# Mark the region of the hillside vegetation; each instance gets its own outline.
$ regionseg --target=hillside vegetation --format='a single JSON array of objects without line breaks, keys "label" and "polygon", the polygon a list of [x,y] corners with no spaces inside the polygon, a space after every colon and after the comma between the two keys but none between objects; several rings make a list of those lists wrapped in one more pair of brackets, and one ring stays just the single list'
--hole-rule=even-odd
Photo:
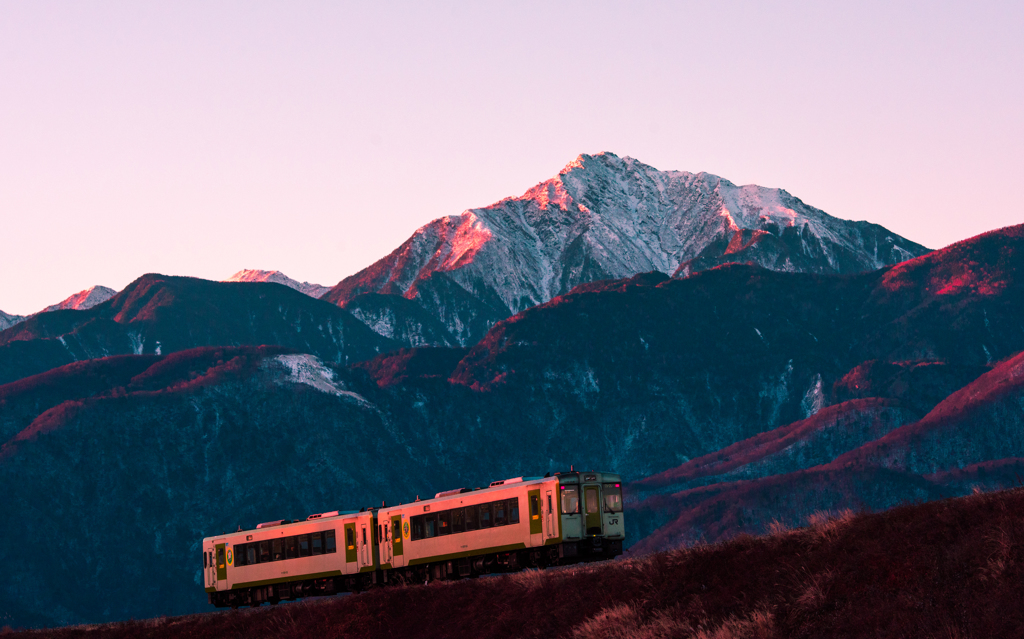
[{"label": "hillside vegetation", "polygon": [[768,537],[741,537],[725,543],[681,549],[607,563],[465,581],[375,590],[364,594],[256,609],[36,631],[13,635],[47,639],[146,637],[281,637],[475,637],[658,638],[943,637],[1021,637],[1024,616],[1024,488],[896,508],[880,514],[816,513],[805,528],[788,531],[779,526]]}]

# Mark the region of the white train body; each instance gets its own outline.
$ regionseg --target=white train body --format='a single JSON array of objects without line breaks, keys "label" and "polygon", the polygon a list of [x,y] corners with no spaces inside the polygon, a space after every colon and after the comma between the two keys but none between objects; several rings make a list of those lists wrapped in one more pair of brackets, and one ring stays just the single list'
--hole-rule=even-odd
[{"label": "white train body", "polygon": [[262,524],[256,529],[203,539],[205,587],[211,602],[219,606],[258,605],[262,602],[358,590],[372,585],[470,577],[493,572],[611,558],[621,554],[625,534],[620,477],[616,474],[595,472],[569,472],[541,478],[515,478],[492,483],[487,489],[445,491],[431,499],[361,512],[315,514],[305,521]]}]

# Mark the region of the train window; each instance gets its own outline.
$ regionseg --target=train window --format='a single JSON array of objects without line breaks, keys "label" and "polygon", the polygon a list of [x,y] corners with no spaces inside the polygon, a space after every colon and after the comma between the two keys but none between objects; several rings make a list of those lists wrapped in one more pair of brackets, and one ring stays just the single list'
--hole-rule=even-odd
[{"label": "train window", "polygon": [[493,502],[492,507],[494,518],[494,526],[504,526],[507,522],[506,505],[504,501]]},{"label": "train window", "polygon": [[270,546],[270,541],[262,541],[259,543],[260,557],[259,562],[263,563],[271,561]]},{"label": "train window", "polygon": [[298,558],[298,553],[297,536],[291,536],[285,539],[285,550],[286,558],[289,559]]},{"label": "train window", "polygon": [[312,555],[315,556],[323,554],[323,550],[321,534],[322,533],[316,532],[311,534],[311,541]]},{"label": "train window", "polygon": [[478,530],[479,526],[478,509],[476,506],[472,506],[464,508],[465,520],[465,531],[473,531]]},{"label": "train window", "polygon": [[561,509],[563,514],[576,514],[579,510],[579,490],[577,486],[563,486],[561,492]]},{"label": "train window", "polygon": [[552,497],[550,493],[551,492],[548,492],[547,497],[547,510],[548,514],[553,513],[553,508]]},{"label": "train window", "polygon": [[256,544],[246,544],[245,548],[246,552],[246,561],[247,565],[252,565],[258,563],[258,556]]},{"label": "train window", "polygon": [[272,541],[272,561],[279,561],[284,559],[284,546],[283,539],[276,539]]},{"label": "train window", "polygon": [[620,484],[603,484],[604,504],[604,510],[608,513],[619,513],[623,511],[622,493]]},{"label": "train window", "polygon": [[354,529],[347,526],[345,530],[346,534],[346,540],[347,548],[353,550],[355,549],[355,540]]},{"label": "train window", "polygon": [[299,557],[307,557],[311,555],[310,541],[310,537],[308,534],[298,536]]},{"label": "train window", "polygon": [[362,528],[362,541],[364,548],[367,544],[367,535],[366,528],[364,525]]},{"label": "train window", "polygon": [[540,507],[539,506],[539,495],[529,495],[530,510],[530,514],[532,519],[538,519]]},{"label": "train window", "polygon": [[508,500],[508,520],[509,524],[515,524],[520,522],[519,515],[518,498],[513,498]]},{"label": "train window", "polygon": [[225,551],[223,546],[217,548],[217,563],[218,567],[225,566]]},{"label": "train window", "polygon": [[584,491],[585,497],[585,507],[588,514],[599,513],[598,492],[595,486]]},{"label": "train window", "polygon": [[435,514],[430,515],[424,515],[425,534],[425,538],[432,538],[437,536],[437,518]]},{"label": "train window", "polygon": [[481,529],[491,528],[493,526],[493,522],[490,503],[486,504],[481,504],[479,507],[479,524]]},{"label": "train window", "polygon": [[325,553],[335,553],[337,549],[336,550],[335,529],[331,529],[323,532],[324,541],[324,545]]},{"label": "train window", "polygon": [[417,515],[412,518],[412,540],[415,541],[418,539],[423,539],[423,515]]},{"label": "train window", "polygon": [[451,534],[452,530],[451,523],[451,510],[438,513],[438,535],[446,535]]},{"label": "train window", "polygon": [[205,551],[204,550],[203,556],[204,554],[204,569],[209,567],[209,553]]},{"label": "train window", "polygon": [[465,532],[466,528],[465,509],[461,508],[456,508],[451,511],[452,525],[452,533],[458,533]]},{"label": "train window", "polygon": [[233,562],[235,567],[243,566],[246,565],[245,560],[245,544],[235,544],[233,551]]},{"label": "train window", "polygon": [[385,542],[389,541],[390,537],[389,536],[389,526],[386,522],[384,525],[384,536],[383,541]]}]

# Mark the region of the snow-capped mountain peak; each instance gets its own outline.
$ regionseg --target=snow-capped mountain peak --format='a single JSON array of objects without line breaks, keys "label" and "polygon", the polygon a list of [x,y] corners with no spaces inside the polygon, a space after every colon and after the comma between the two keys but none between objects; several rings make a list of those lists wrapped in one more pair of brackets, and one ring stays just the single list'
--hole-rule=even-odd
[{"label": "snow-capped mountain peak", "polygon": [[71,296],[59,303],[47,307],[40,312],[46,312],[71,309],[76,310],[86,310],[104,302],[116,295],[117,291],[107,287],[97,285],[79,292]]},{"label": "snow-capped mountain peak", "polygon": [[514,197],[428,223],[389,256],[335,286],[325,299],[348,307],[358,295],[370,293],[398,294],[416,301],[442,321],[463,345],[474,342],[493,322],[567,292],[579,284],[602,279],[621,278],[655,270],[680,277],[727,262],[752,262],[774,270],[822,273],[846,273],[870,270],[917,256],[928,250],[873,224],[837,219],[781,190],[752,185],[740,186],[713,174],[658,170],[635,159],[609,153],[581,154],[555,176]]},{"label": "snow-capped mountain peak", "polygon": [[285,275],[279,271],[272,271],[253,269],[243,269],[225,280],[225,282],[270,282],[282,284],[314,298],[319,298],[329,291],[329,287],[307,282],[299,282]]}]

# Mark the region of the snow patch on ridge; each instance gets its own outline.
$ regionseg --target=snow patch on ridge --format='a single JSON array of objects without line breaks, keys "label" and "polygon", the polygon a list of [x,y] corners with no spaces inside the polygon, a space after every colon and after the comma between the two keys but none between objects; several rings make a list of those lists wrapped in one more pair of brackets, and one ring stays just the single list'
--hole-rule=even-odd
[{"label": "snow patch on ridge", "polygon": [[272,359],[288,368],[288,375],[280,382],[307,385],[323,393],[349,398],[370,406],[369,401],[361,395],[347,390],[335,381],[335,374],[318,357],[308,354],[299,354],[295,355],[281,355]]}]

